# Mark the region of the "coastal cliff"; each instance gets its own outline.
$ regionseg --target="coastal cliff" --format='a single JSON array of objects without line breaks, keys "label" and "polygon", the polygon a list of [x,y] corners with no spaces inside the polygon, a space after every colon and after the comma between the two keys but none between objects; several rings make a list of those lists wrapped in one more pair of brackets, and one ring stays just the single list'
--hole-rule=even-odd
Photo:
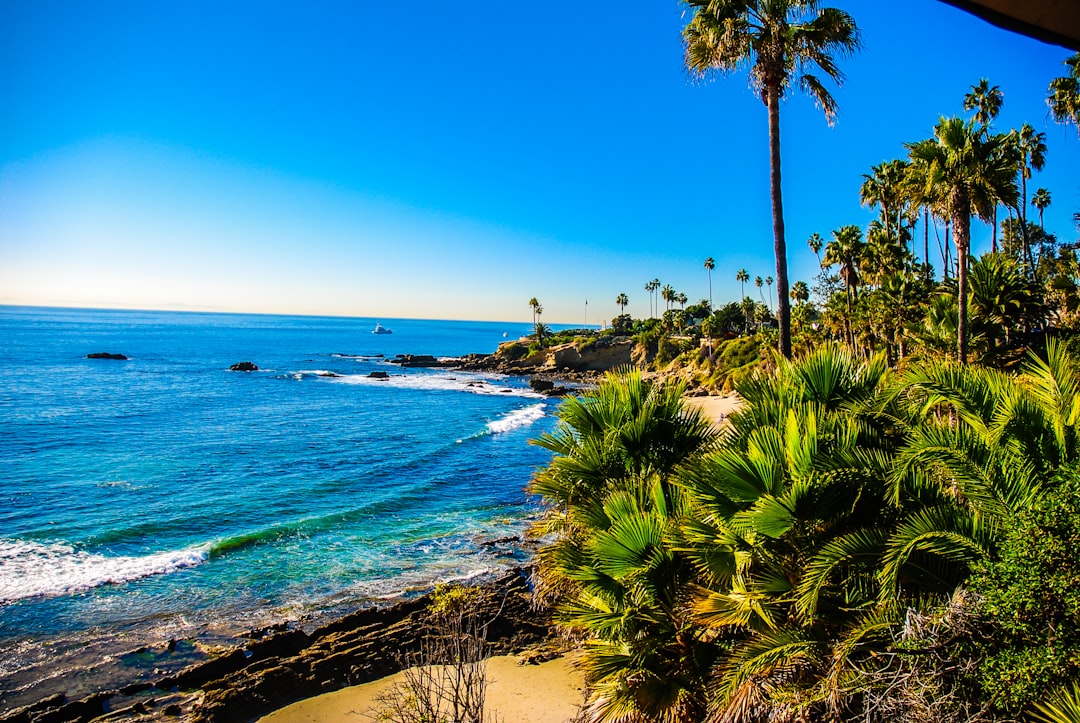
[{"label": "coastal cliff", "polygon": [[519,341],[502,343],[494,354],[486,355],[471,355],[461,359],[459,368],[469,371],[492,371],[505,374],[533,374],[575,379],[592,379],[607,371],[630,366],[643,367],[647,360],[641,349],[627,337],[593,339],[584,343],[571,342],[532,351]]}]

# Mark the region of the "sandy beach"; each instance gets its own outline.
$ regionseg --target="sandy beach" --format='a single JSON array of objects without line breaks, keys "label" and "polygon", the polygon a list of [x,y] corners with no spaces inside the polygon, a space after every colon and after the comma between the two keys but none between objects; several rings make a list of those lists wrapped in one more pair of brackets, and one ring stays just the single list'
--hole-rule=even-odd
[{"label": "sandy beach", "polygon": [[685,401],[690,405],[700,409],[718,426],[722,425],[728,415],[737,410],[743,402],[737,394],[720,395],[697,397],[684,397]]},{"label": "sandy beach", "polygon": [[[577,657],[573,654],[535,665],[526,663],[519,656],[497,656],[489,659],[487,665],[488,686],[486,696],[486,714],[506,723],[562,723],[574,719],[583,696],[583,676],[574,666]],[[362,721],[376,720],[379,696],[403,679],[403,672],[386,678],[300,701],[265,716],[261,721],[267,723],[314,723],[349,720]]]}]

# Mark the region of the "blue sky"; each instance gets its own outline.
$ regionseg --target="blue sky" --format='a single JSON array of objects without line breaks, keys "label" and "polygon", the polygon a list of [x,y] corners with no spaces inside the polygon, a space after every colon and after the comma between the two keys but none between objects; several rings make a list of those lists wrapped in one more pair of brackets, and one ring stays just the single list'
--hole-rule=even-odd
[{"label": "blue sky", "polygon": [[[549,323],[595,323],[616,313],[615,296],[627,292],[635,317],[649,311],[644,284],[655,276],[696,300],[708,295],[704,258],[714,257],[713,298],[718,304],[738,297],[737,269],[773,276],[765,110],[741,74],[702,82],[689,78],[682,64],[683,7],[673,0],[631,2],[618,8],[558,0],[548,3],[347,2],[101,3],[0,0],[0,303],[399,317],[529,320],[528,298],[539,297]],[[1030,123],[1047,134],[1048,165],[1030,184],[1052,191],[1046,227],[1068,241],[1077,237],[1070,217],[1080,209],[1080,145],[1075,128],[1054,125],[1046,116],[1045,89],[1071,52],[1000,30],[935,0],[837,0],[862,27],[864,50],[841,63],[847,83],[835,91],[842,113],[832,129],[807,98],[794,95],[782,107],[783,180],[791,278],[810,280],[817,268],[805,238],[874,217],[858,203],[858,187],[872,164],[905,155],[903,144],[929,136],[939,116],[958,114],[967,89],[984,76],[1006,92],[999,130]],[[989,228],[975,224],[975,251],[989,247]]]}]

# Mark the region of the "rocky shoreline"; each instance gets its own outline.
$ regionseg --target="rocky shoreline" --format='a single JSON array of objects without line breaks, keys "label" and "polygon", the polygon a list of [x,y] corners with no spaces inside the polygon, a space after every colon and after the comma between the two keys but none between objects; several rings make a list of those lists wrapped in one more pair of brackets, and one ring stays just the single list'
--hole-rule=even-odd
[{"label": "rocky shoreline", "polygon": [[582,387],[597,384],[605,373],[623,367],[640,367],[645,360],[639,357],[640,351],[630,338],[600,338],[584,346],[570,343],[549,347],[520,357],[508,353],[508,347],[520,346],[521,342],[509,342],[501,345],[499,350],[491,354],[470,354],[459,357],[437,357],[430,355],[400,354],[386,361],[404,368],[442,368],[469,372],[492,373],[510,376],[527,376],[534,391],[553,397],[564,396]]},{"label": "rocky shoreline", "polygon": [[[209,658],[151,680],[135,680],[125,686],[69,700],[62,692],[0,715],[2,723],[59,723],[65,721],[126,721],[185,720],[197,723],[250,721],[297,700],[384,677],[402,669],[406,656],[418,649],[421,640],[429,631],[427,609],[432,599],[430,594],[389,606],[364,608],[309,631],[285,624],[248,632],[234,646],[223,648]],[[511,654],[555,640],[548,612],[533,607],[527,569],[517,568],[480,587],[486,591],[476,611],[480,619],[489,620],[488,639],[493,654]],[[177,641],[170,641],[137,650],[131,653],[166,658],[177,649]]]}]

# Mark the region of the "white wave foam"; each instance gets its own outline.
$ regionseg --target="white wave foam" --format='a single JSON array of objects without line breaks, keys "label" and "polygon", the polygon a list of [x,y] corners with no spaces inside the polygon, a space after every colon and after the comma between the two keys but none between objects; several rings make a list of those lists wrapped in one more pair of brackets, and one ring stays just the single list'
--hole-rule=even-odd
[{"label": "white wave foam", "polygon": [[326,377],[331,378],[341,376],[338,374],[329,370],[319,369],[312,370],[300,370],[297,375],[306,376]]},{"label": "white wave foam", "polygon": [[460,372],[452,373],[431,373],[407,374],[390,371],[388,378],[373,378],[366,375],[343,375],[334,379],[335,382],[361,385],[388,386],[412,390],[459,391],[483,395],[499,395],[526,398],[545,398],[530,389],[509,387],[498,379]]},{"label": "white wave foam", "polygon": [[140,557],[121,556],[109,557],[76,550],[70,546],[59,543],[43,543],[28,541],[0,539],[0,603],[35,597],[57,597],[107,584],[117,584],[198,565],[207,560],[207,549],[203,548],[157,553]]},{"label": "white wave foam", "polygon": [[541,403],[514,410],[500,418],[487,423],[487,429],[493,434],[505,433],[521,427],[527,426],[540,419],[545,415],[545,405]]}]

